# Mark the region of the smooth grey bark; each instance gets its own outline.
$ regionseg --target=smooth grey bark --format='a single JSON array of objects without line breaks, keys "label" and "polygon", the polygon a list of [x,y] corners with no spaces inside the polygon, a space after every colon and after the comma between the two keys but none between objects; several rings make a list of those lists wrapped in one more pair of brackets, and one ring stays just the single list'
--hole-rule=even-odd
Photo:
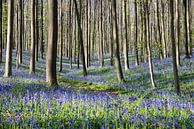
[{"label": "smooth grey bark", "polygon": [[13,30],[14,14],[14,2],[13,0],[9,0],[8,3],[8,18],[7,33],[7,41],[6,56],[5,71],[4,76],[6,77],[10,77],[12,74],[12,55],[13,39]]},{"label": "smooth grey bark", "polygon": [[3,41],[2,28],[2,0],[0,0],[0,63],[2,63],[2,55],[3,55],[2,51],[3,47],[2,49],[3,45]]},{"label": "smooth grey bark", "polygon": [[36,43],[35,38],[35,0],[32,0],[31,7],[31,52],[30,67],[30,72],[28,73],[33,74],[35,73],[35,41]]},{"label": "smooth grey bark", "polygon": [[124,60],[125,64],[125,70],[128,70],[129,69],[129,65],[128,52],[129,45],[128,44],[129,40],[128,42],[128,29],[127,14],[127,0],[124,0],[124,14],[125,28],[125,37],[124,50],[124,54],[125,60],[124,58],[125,62]]}]

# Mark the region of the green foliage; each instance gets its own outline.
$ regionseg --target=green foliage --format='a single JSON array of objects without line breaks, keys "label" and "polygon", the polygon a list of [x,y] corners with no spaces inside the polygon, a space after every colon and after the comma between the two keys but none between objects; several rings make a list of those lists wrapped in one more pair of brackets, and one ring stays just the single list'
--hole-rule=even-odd
[{"label": "green foliage", "polygon": [[[112,70],[112,68],[108,67],[105,67],[101,68],[89,69],[88,72],[89,75],[99,75],[106,74]],[[78,75],[83,75],[83,71],[81,71],[76,74]]]}]

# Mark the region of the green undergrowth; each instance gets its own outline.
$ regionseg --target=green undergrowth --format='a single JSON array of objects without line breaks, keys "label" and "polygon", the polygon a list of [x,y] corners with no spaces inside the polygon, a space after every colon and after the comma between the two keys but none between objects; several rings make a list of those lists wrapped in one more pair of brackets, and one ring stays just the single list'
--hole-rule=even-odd
[{"label": "green undergrowth", "polygon": [[[104,67],[102,68],[88,69],[87,73],[88,71],[88,75],[101,75],[106,74],[113,71],[113,68],[108,67]],[[77,71],[77,75],[83,75],[83,71],[79,71],[78,73]]]},{"label": "green undergrowth", "polygon": [[113,94],[125,94],[129,93],[129,90],[117,87],[116,87],[109,85],[102,84],[98,84],[91,82],[86,82],[78,80],[69,79],[69,78],[60,77],[59,82],[61,82],[60,86],[61,85],[64,85],[70,88],[73,88],[79,90],[81,89],[86,90],[97,92],[103,92]]}]

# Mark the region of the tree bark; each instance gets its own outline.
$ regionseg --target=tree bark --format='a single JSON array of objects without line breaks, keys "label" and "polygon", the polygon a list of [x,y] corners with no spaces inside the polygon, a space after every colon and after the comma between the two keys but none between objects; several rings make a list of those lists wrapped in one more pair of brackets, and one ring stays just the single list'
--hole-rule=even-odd
[{"label": "tree bark", "polygon": [[148,62],[150,75],[150,80],[153,88],[157,87],[155,86],[155,82],[153,69],[152,58],[152,54],[150,44],[151,43],[150,40],[150,34],[149,27],[150,29],[149,25],[150,27],[149,23],[150,25],[149,20],[149,14],[148,3],[149,5],[148,0],[146,0],[145,4],[144,2],[145,15],[144,20],[145,24],[144,22],[145,26],[145,42],[147,43],[146,47],[147,46]]},{"label": "tree bark", "polygon": [[176,54],[175,41],[176,43],[175,39],[174,24],[174,9],[173,11],[174,7],[174,0],[170,0],[170,6],[171,20],[171,33],[172,47],[173,64],[173,69],[174,77],[175,85],[177,92],[178,95],[180,95],[180,88],[179,79],[177,66],[176,59]]},{"label": "tree bark", "polygon": [[116,68],[118,81],[121,83],[124,81],[124,78],[121,66],[120,57],[119,41],[118,29],[117,18],[117,13],[116,4],[116,0],[111,1],[113,2],[112,5],[113,3],[112,7],[113,5],[112,15],[114,19],[114,38],[115,42],[114,40],[115,44],[115,66]]},{"label": "tree bark", "polygon": [[35,72],[35,41],[36,43],[35,38],[35,2],[36,1],[32,0],[31,9],[32,7],[31,14],[31,53],[30,68],[30,74],[34,74]]},{"label": "tree bark", "polygon": [[62,10],[63,4],[63,0],[61,0],[61,4],[60,13],[60,23],[61,21],[60,26],[61,24],[60,29],[60,35],[61,33],[60,38],[60,58],[59,61],[60,59],[59,64],[59,72],[62,72],[63,66],[62,68],[63,58],[63,15],[64,15]]},{"label": "tree bark", "polygon": [[19,59],[18,63],[19,65],[22,64],[22,60],[23,48],[23,0],[19,0],[19,40],[18,44],[19,52]]},{"label": "tree bark", "polygon": [[47,52],[46,69],[46,81],[52,86],[56,86],[58,85],[57,81],[56,66],[57,49],[58,33],[58,2],[55,0],[48,0],[48,48]]},{"label": "tree bark", "polygon": [[124,15],[125,19],[124,17],[125,21],[125,39],[124,50],[125,64],[125,70],[128,70],[129,68],[128,52],[128,46],[129,48],[128,43],[128,31],[127,16],[127,0],[124,0]]},{"label": "tree bark", "polygon": [[185,32],[185,58],[190,58],[189,47],[189,18],[188,14],[189,16],[188,9],[188,0],[183,0],[185,11],[184,10],[185,15],[184,18]]},{"label": "tree bark", "polygon": [[[83,75],[86,76],[87,76],[87,72],[85,60],[84,47],[83,38],[83,34],[81,26],[81,11],[80,14],[78,10],[77,1],[76,0],[72,0],[74,1],[75,9],[75,11],[77,19],[78,25],[78,35],[80,50],[82,63],[83,65]],[[82,3],[81,2],[81,0],[80,1],[80,8]]]},{"label": "tree bark", "polygon": [[2,63],[2,56],[3,54],[2,50],[3,48],[2,49],[3,45],[3,41],[2,28],[3,27],[2,24],[2,0],[0,0],[0,63]]},{"label": "tree bark", "polygon": [[6,77],[10,77],[12,74],[12,55],[13,39],[13,29],[14,13],[14,2],[13,0],[9,0],[8,3],[8,18],[7,33],[7,41],[6,56],[5,71],[4,76]]},{"label": "tree bark", "polygon": [[135,49],[135,53],[136,65],[139,65],[139,61],[138,48],[137,43],[138,45],[138,22],[137,24],[138,20],[138,14],[137,9],[138,5],[137,4],[137,0],[135,0],[135,40],[134,45]]}]

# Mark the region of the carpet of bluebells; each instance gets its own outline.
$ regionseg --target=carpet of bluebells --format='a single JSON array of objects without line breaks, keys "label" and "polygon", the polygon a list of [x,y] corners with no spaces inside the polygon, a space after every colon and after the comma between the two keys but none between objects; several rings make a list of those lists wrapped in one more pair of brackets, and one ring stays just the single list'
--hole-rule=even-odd
[{"label": "carpet of bluebells", "polygon": [[180,68],[180,76],[182,93],[181,96],[177,96],[173,85],[173,81],[171,59],[166,59],[162,61],[154,60],[154,68],[156,79],[157,88],[152,90],[149,80],[149,73],[147,64],[145,63],[139,66],[130,65],[130,69],[125,72],[126,83],[122,84],[118,84],[114,71],[114,67],[110,67],[106,61],[107,66],[101,68],[97,66],[93,66],[89,68],[89,76],[83,78],[81,70],[77,70],[76,68],[70,69],[68,62],[64,59],[63,69],[67,71],[61,74],[62,77],[86,82],[90,82],[109,85],[116,87],[122,88],[128,91],[126,94],[111,94],[104,92],[91,92],[83,90],[76,90],[72,87],[67,87],[62,83],[60,83],[60,87],[56,89],[49,87],[45,82],[45,62],[42,60],[36,63],[37,71],[35,75],[29,75],[28,67],[29,63],[29,53],[26,52],[24,57],[25,61],[19,69],[13,68],[13,76],[10,78],[4,78],[4,64],[0,64],[0,129],[17,129],[22,128],[45,129],[82,129],[132,129],[143,128],[156,129],[164,128],[169,129],[174,128],[181,129],[193,129],[194,127],[194,63],[193,59],[189,60],[182,59],[182,65]]}]

